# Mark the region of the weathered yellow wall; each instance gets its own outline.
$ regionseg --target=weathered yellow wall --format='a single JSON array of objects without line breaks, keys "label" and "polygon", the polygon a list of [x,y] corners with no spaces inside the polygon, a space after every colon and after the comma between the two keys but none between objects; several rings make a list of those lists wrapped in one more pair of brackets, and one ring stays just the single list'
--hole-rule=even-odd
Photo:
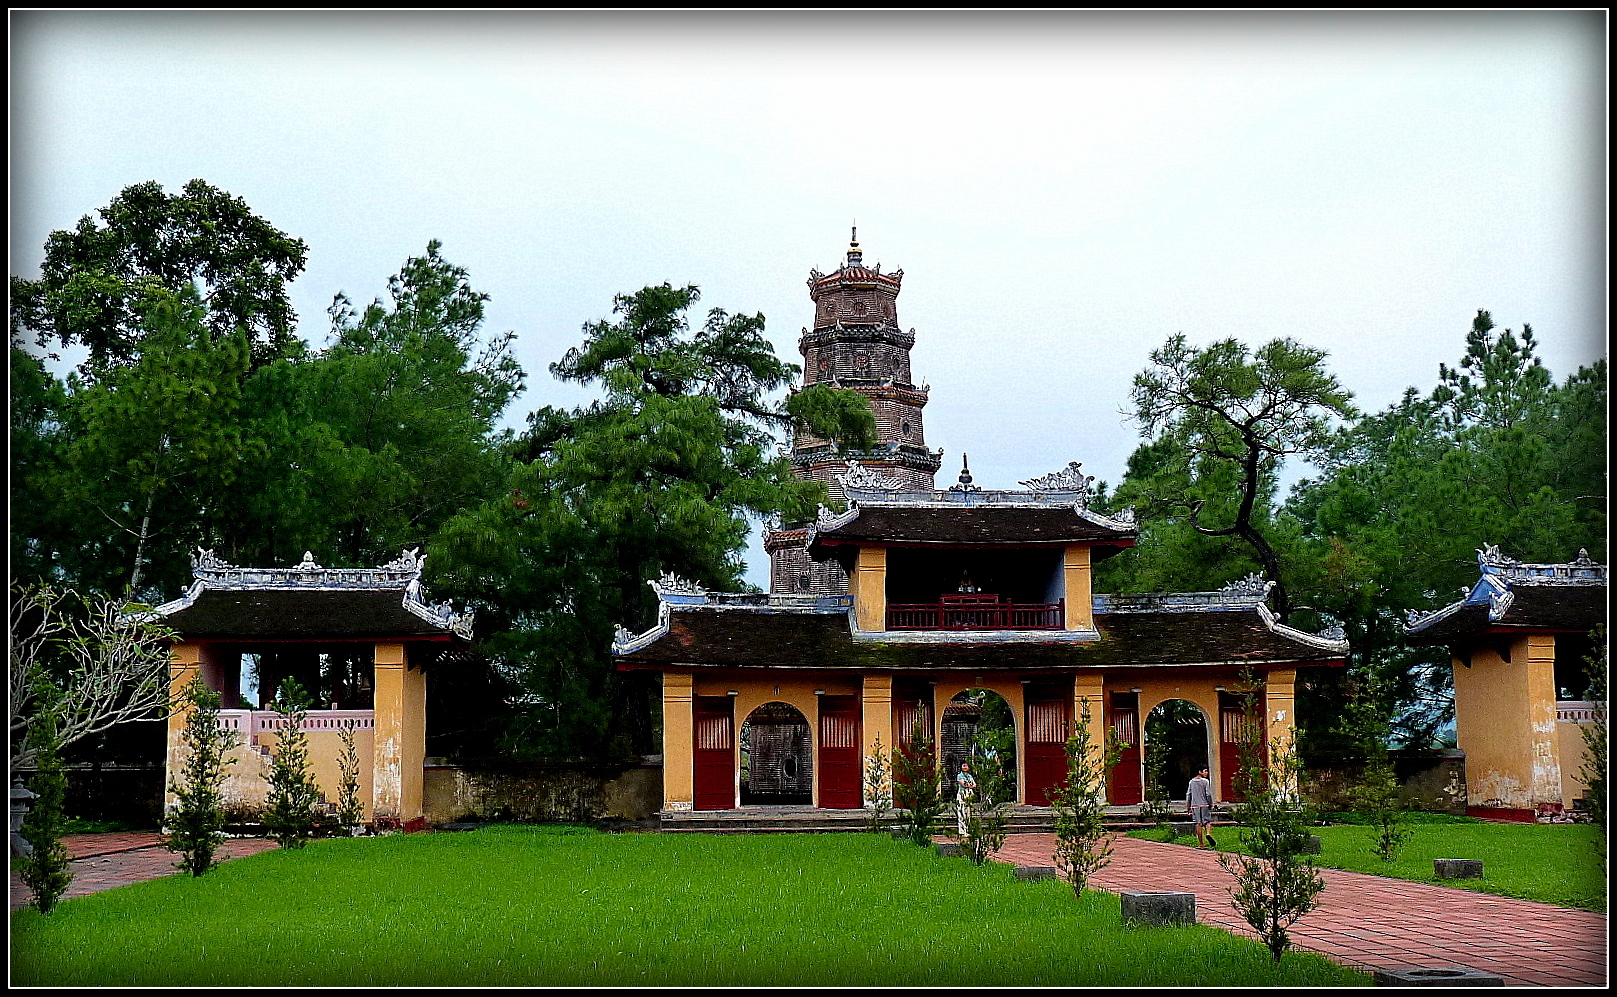
[{"label": "weathered yellow wall", "polygon": [[885,580],[886,570],[886,549],[878,547],[861,547],[848,581],[850,594],[853,600],[856,625],[860,631],[884,631],[886,627],[886,610],[887,600]]},{"label": "weathered yellow wall", "polygon": [[399,643],[378,643],[375,650],[374,683],[375,739],[373,749],[374,815],[407,821],[423,815],[423,771],[425,744],[426,678],[419,668],[408,668],[406,645]]},{"label": "weathered yellow wall", "polygon": [[1582,774],[1583,766],[1590,757],[1582,731],[1593,724],[1570,722],[1558,722],[1556,726],[1560,757],[1562,761],[1562,802],[1565,809],[1572,810],[1575,801],[1587,792],[1588,786]]},{"label": "weathered yellow wall", "polygon": [[[186,690],[201,671],[201,646],[195,643],[181,641],[173,644],[170,651],[170,700],[177,704],[183,703]],[[164,804],[165,811],[178,801],[170,788],[182,772],[186,759],[182,741],[188,713],[183,707],[171,710],[167,720],[167,743],[165,763],[166,770]]]},{"label": "weathered yellow wall", "polygon": [[670,811],[690,811],[694,802],[694,722],[692,700],[693,678],[690,674],[664,673],[662,678],[663,711],[664,809]]},{"label": "weathered yellow wall", "polygon": [[[1296,669],[1276,669],[1267,673],[1264,694],[1267,713],[1267,743],[1269,748],[1271,783],[1276,781],[1276,775],[1281,780],[1280,787],[1287,795],[1295,795],[1299,789],[1297,782],[1298,773],[1295,767],[1283,769],[1272,763],[1283,754],[1290,754],[1294,747],[1295,729],[1295,699]],[[1216,726],[1217,718],[1216,711],[1213,715]]]},{"label": "weathered yellow wall", "polygon": [[1065,628],[1069,630],[1094,630],[1092,586],[1091,579],[1091,552],[1089,546],[1067,546],[1064,551],[1063,566],[1065,586]]},{"label": "weathered yellow wall", "polygon": [[[340,761],[343,748],[339,732],[332,730],[306,731],[310,766],[325,802],[339,803],[341,787]],[[374,730],[357,729],[353,732],[359,764],[359,797],[367,820],[371,819],[375,785],[373,776],[374,754]],[[246,777],[256,766],[238,764],[231,775],[230,787],[245,801],[262,802],[268,791],[267,783],[256,794],[248,788]],[[279,747],[280,733],[266,731],[259,734],[259,744],[273,754]],[[269,773],[267,758],[263,767],[264,777]]]},{"label": "weathered yellow wall", "polygon": [[1457,658],[1453,664],[1458,747],[1465,752],[1469,805],[1531,809],[1541,804],[1562,802],[1560,744],[1555,727],[1554,635],[1527,635],[1510,642],[1508,662],[1492,646],[1480,645],[1473,650],[1469,669]]}]

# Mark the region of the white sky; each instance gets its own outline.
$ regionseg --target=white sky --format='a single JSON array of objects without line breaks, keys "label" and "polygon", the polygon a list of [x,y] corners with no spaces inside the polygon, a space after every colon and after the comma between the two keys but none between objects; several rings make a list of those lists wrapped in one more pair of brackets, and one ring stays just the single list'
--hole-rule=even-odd
[{"label": "white sky", "polygon": [[[292,288],[305,339],[324,342],[326,305],[339,289],[364,302],[433,237],[490,297],[487,328],[516,331],[530,386],[510,415],[585,398],[546,370],[621,293],[663,281],[699,284],[705,306],[765,314],[778,352],[797,361],[796,336],[812,315],[804,284],[810,268],[834,269],[856,218],[867,262],[906,270],[899,322],[918,331],[913,370],[932,387],[927,443],[947,450],[938,483],[950,484],[966,451],[979,485],[1003,488],[1074,461],[1115,485],[1139,434],[1118,415],[1151,350],[1179,331],[1197,345],[1233,335],[1254,345],[1283,334],[1330,351],[1330,367],[1366,409],[1381,409],[1457,360],[1478,307],[1509,328],[1531,324],[1558,379],[1606,352],[1605,12],[1552,14],[716,15],[11,13],[11,274],[36,276],[46,235],[105,205],[125,186],[155,178],[172,192],[197,176],[246,200],[254,211],[309,245],[309,267]],[[762,550],[753,550],[751,579],[767,584]]]}]

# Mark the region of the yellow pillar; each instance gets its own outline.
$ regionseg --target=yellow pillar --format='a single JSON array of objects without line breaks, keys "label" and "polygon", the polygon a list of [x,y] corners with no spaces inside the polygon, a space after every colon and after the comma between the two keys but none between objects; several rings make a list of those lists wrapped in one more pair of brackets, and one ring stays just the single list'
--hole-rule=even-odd
[{"label": "yellow pillar", "polygon": [[[1099,672],[1081,672],[1075,677],[1072,719],[1074,726],[1081,720],[1085,706],[1089,709],[1088,748],[1092,758],[1104,758],[1109,718],[1105,700],[1104,675]],[[1098,789],[1103,799],[1107,791],[1104,777]]]},{"label": "yellow pillar", "polygon": [[426,694],[424,673],[408,667],[406,648],[402,642],[388,642],[375,645],[374,684],[373,817],[408,821],[423,815],[423,806]]},{"label": "yellow pillar", "polygon": [[[867,675],[863,678],[861,727],[863,732],[862,757],[867,759],[879,750],[884,760],[890,760],[895,741],[893,727],[892,674]],[[889,770],[886,791],[891,792],[891,774]],[[864,801],[867,806],[871,803],[867,795]]]},{"label": "yellow pillar", "polygon": [[1530,634],[1525,639],[1528,723],[1532,748],[1529,787],[1530,804],[1536,808],[1543,803],[1552,807],[1562,804],[1562,763],[1559,739],[1556,728],[1557,718],[1556,706],[1557,692],[1554,676],[1555,652],[1555,638],[1553,634]]},{"label": "yellow pillar", "polygon": [[662,673],[663,715],[663,755],[664,811],[690,811],[694,802],[694,781],[693,678],[692,674]]},{"label": "yellow pillar", "polygon": [[1091,571],[1091,552],[1089,546],[1066,546],[1063,557],[1065,616],[1064,625],[1067,630],[1089,631],[1094,629]]},{"label": "yellow pillar", "polygon": [[886,549],[879,547],[860,547],[852,574],[849,579],[849,590],[854,602],[856,625],[860,631],[884,631],[886,627]]},{"label": "yellow pillar", "polygon": [[[1266,733],[1270,762],[1270,778],[1279,780],[1279,789],[1288,796],[1295,795],[1298,788],[1296,784],[1297,772],[1294,765],[1278,766],[1274,762],[1283,759],[1293,761],[1295,729],[1295,699],[1296,669],[1277,669],[1267,673],[1264,690],[1267,714],[1266,721]],[[1217,723],[1217,711],[1212,714],[1212,722]]]},{"label": "yellow pillar", "polygon": [[164,795],[165,811],[178,801],[170,789],[182,771],[186,760],[183,747],[183,734],[189,712],[182,706],[188,686],[201,674],[201,646],[192,642],[180,641],[173,644],[170,651],[170,702],[176,706],[167,717],[166,773]]}]

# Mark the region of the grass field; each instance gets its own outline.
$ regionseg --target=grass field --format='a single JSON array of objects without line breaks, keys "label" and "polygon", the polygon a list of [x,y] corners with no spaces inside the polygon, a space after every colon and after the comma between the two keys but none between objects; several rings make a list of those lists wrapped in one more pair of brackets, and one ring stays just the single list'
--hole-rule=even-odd
[{"label": "grass field", "polygon": [[[1414,834],[1394,863],[1385,863],[1372,852],[1374,830],[1367,826],[1339,824],[1314,829],[1321,839],[1322,855],[1314,857],[1320,866],[1413,881],[1435,883],[1479,892],[1601,912],[1606,912],[1607,879],[1601,856],[1599,831],[1592,826],[1573,824],[1514,824],[1474,821],[1412,824]],[[1432,861],[1437,858],[1482,859],[1485,874],[1482,880],[1436,880]],[[1239,828],[1216,828],[1215,834],[1223,850],[1239,848]],[[1159,841],[1168,839],[1164,832],[1146,831],[1134,834]],[[1194,845],[1194,835],[1178,837],[1178,842]]]},{"label": "grass field", "polygon": [[582,829],[498,827],[463,833],[319,841],[300,851],[275,851],[227,863],[200,880],[172,877],[66,901],[48,918],[26,910],[12,915],[12,983],[28,985],[333,985],[1225,985],[1280,986],[1367,985],[1369,979],[1311,954],[1291,953],[1277,967],[1257,943],[1202,926],[1150,929],[1122,927],[1116,896],[1092,892],[1079,902],[1064,883],[1017,881],[1008,865],[978,867],[878,835],[610,835]]}]

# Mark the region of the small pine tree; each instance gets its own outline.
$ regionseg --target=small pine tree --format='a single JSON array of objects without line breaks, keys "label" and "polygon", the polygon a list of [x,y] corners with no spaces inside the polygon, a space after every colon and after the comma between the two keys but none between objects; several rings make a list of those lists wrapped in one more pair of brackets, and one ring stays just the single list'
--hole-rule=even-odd
[{"label": "small pine tree", "polygon": [[282,727],[273,756],[263,824],[281,848],[302,848],[313,835],[316,824],[315,808],[319,800],[319,792],[309,764],[307,735],[303,728],[309,705],[308,696],[295,680],[289,680],[280,689],[275,707],[281,717]]},{"label": "small pine tree", "polygon": [[940,788],[937,758],[932,739],[917,726],[907,745],[894,751],[892,765],[894,776],[894,803],[899,812],[897,824],[916,845],[928,846],[936,832],[939,818],[946,808]]},{"label": "small pine tree", "polygon": [[68,855],[60,839],[65,821],[66,774],[61,755],[60,721],[61,695],[55,684],[41,674],[36,674],[33,685],[38,711],[28,733],[35,759],[36,771],[32,788],[35,798],[22,823],[20,834],[33,850],[21,860],[21,878],[33,894],[32,905],[42,914],[50,914],[66,891],[73,878]]},{"label": "small pine tree", "polygon": [[337,819],[340,826],[351,834],[363,823],[363,808],[359,796],[360,788],[359,775],[360,769],[355,734],[355,723],[351,719],[344,722],[338,733],[342,749],[339,759],[340,784]]},{"label": "small pine tree", "polygon": [[864,801],[868,810],[867,824],[870,831],[878,833],[885,829],[893,803],[892,766],[888,752],[877,735],[870,753],[865,760],[863,779]]},{"label": "small pine tree", "polygon": [[1298,919],[1316,907],[1325,885],[1308,854],[1314,821],[1312,812],[1292,793],[1302,766],[1293,743],[1273,745],[1267,768],[1254,750],[1243,749],[1241,788],[1246,801],[1236,808],[1236,817],[1243,826],[1240,836],[1247,854],[1226,853],[1219,856],[1220,865],[1234,876],[1237,884],[1231,895],[1232,907],[1252,926],[1277,963],[1290,944],[1289,927]]},{"label": "small pine tree", "polygon": [[222,785],[225,773],[235,760],[228,756],[235,744],[235,734],[220,727],[218,721],[220,698],[197,677],[187,689],[179,707],[186,711],[186,724],[182,734],[185,763],[180,777],[169,786],[177,801],[165,818],[164,846],[182,856],[176,866],[198,878],[217,864],[216,854],[224,839],[223,829],[226,823]]},{"label": "small pine tree", "polygon": [[973,762],[976,769],[977,789],[968,800],[957,800],[956,805],[966,807],[964,844],[968,855],[975,864],[982,865],[1002,846],[1007,835],[1007,814],[1010,803],[1011,778],[1002,765],[1014,749],[1014,731],[1008,728],[979,728],[974,743]]},{"label": "small pine tree", "polygon": [[1167,786],[1167,769],[1169,754],[1168,724],[1161,717],[1152,716],[1147,719],[1144,746],[1145,754],[1144,763],[1146,784],[1144,788],[1142,814],[1152,820],[1158,829],[1168,831],[1171,840],[1176,836],[1169,818],[1172,813]]},{"label": "small pine tree", "polygon": [[1382,700],[1373,684],[1367,684],[1349,705],[1345,715],[1343,733],[1358,746],[1365,759],[1364,769],[1357,783],[1347,794],[1354,809],[1368,819],[1376,831],[1371,850],[1385,862],[1393,862],[1413,833],[1387,745],[1390,726]]},{"label": "small pine tree", "polygon": [[1112,852],[1111,836],[1105,829],[1105,777],[1121,756],[1122,747],[1109,735],[1105,747],[1098,753],[1090,743],[1092,718],[1089,701],[1084,699],[1078,719],[1065,745],[1068,768],[1067,777],[1051,796],[1056,840],[1054,858],[1057,869],[1080,897],[1090,878],[1109,863]]}]

